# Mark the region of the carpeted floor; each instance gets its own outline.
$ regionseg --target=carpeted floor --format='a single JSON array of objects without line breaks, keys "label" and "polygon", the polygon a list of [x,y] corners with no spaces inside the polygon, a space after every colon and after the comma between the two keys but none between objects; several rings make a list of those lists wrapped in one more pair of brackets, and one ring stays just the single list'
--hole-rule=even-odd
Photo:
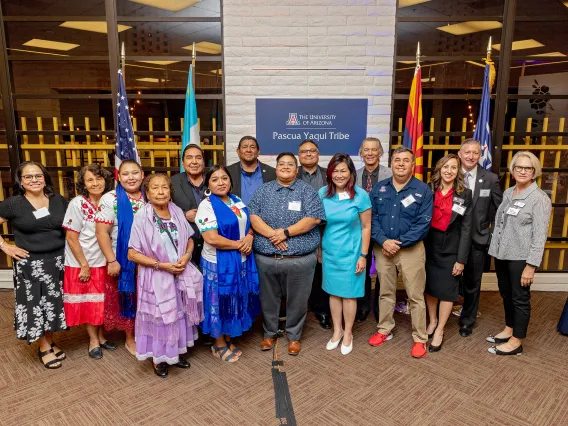
[{"label": "carpeted floor", "polygon": [[[487,353],[486,335],[501,330],[503,323],[501,299],[497,293],[483,293],[481,303],[482,315],[472,337],[463,338],[458,335],[457,318],[453,316],[447,328],[443,349],[420,360],[410,358],[410,317],[395,313],[397,324],[394,339],[379,348],[370,347],[365,341],[376,329],[372,318],[355,327],[354,352],[344,358],[338,350],[327,352],[324,347],[331,333],[321,329],[311,314],[305,328],[302,353],[297,357],[286,356],[286,340],[281,341],[280,354],[285,364],[297,425],[338,425],[568,425],[568,337],[556,333],[555,328],[566,297],[565,293],[533,293],[533,315],[523,356],[497,357]],[[122,348],[114,352],[105,351],[103,360],[93,361],[87,355],[87,333],[81,327],[55,337],[68,356],[63,368],[53,371],[45,370],[37,358],[37,346],[16,340],[12,326],[13,304],[12,292],[0,290],[0,425],[258,425],[267,426],[281,424],[275,417],[274,396],[271,374],[271,353],[262,353],[257,349],[262,330],[258,321],[253,330],[238,342],[245,353],[239,362],[230,365],[213,358],[208,348],[200,344],[190,352],[191,370],[171,369],[168,379],[161,379],[153,374],[150,362],[138,362]]]}]

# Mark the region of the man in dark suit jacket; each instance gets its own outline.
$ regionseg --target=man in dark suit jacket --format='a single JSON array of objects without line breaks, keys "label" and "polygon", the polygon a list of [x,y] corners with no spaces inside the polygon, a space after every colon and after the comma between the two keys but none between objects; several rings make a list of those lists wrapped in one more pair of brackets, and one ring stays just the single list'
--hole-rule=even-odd
[{"label": "man in dark suit jacket", "polygon": [[229,166],[228,167],[232,180],[233,186],[231,192],[240,197],[246,205],[254,193],[263,183],[276,179],[276,172],[274,168],[260,162],[258,159],[260,152],[258,141],[253,136],[243,136],[239,142],[237,151],[240,161]]},{"label": "man in dark suit jacket", "polygon": [[464,337],[470,336],[478,313],[481,284],[490,239],[497,209],[502,201],[502,191],[499,184],[499,179],[497,175],[479,167],[478,162],[481,156],[481,146],[479,141],[469,138],[464,141],[458,154],[462,162],[462,170],[465,176],[464,181],[467,187],[473,191],[473,204],[472,245],[463,275],[463,291],[464,301],[460,321],[460,335]]},{"label": "man in dark suit jacket", "polygon": [[[319,166],[319,147],[315,141],[307,139],[300,143],[298,150],[298,155],[301,166],[298,172],[298,178],[312,186],[317,191],[327,184],[327,169]],[[320,323],[320,326],[325,329],[331,329],[331,317],[329,303],[329,296],[322,288],[322,266],[319,261],[316,265],[310,298],[311,309]]]},{"label": "man in dark suit jacket", "polygon": [[176,205],[182,209],[188,221],[194,232],[194,250],[192,256],[192,260],[198,267],[200,264],[201,252],[203,245],[203,241],[195,221],[198,206],[204,197],[205,188],[204,171],[205,163],[202,149],[197,144],[191,144],[186,146],[182,154],[182,164],[185,171],[175,175],[171,179],[174,190],[173,201]]}]

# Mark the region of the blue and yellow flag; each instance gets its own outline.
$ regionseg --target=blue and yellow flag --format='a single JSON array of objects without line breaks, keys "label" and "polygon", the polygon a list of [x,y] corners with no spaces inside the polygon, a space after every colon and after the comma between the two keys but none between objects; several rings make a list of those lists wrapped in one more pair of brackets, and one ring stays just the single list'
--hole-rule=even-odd
[{"label": "blue and yellow flag", "polygon": [[422,102],[421,73],[421,67],[417,65],[411,87],[408,106],[403,139],[403,145],[413,151],[416,160],[415,164],[414,175],[417,179],[423,180],[423,134],[422,111],[421,100]]},{"label": "blue and yellow flag", "polygon": [[182,143],[180,157],[180,171],[184,172],[181,155],[185,147],[190,144],[200,145],[200,139],[198,125],[198,121],[195,94],[193,84],[193,67],[191,64],[190,66],[185,100],[184,119],[184,123],[182,133]]}]

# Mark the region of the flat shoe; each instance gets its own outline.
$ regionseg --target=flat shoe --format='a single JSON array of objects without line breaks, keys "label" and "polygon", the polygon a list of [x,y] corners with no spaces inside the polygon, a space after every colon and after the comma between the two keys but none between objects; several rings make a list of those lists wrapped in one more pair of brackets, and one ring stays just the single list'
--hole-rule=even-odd
[{"label": "flat shoe", "polygon": [[88,355],[93,359],[101,359],[103,356],[103,354],[100,346],[98,346],[90,350],[88,350]]},{"label": "flat shoe", "polygon": [[337,341],[333,341],[332,339],[329,340],[326,346],[326,350],[328,350],[328,351],[336,349],[339,345],[343,337],[343,331],[340,337]]},{"label": "flat shoe", "polygon": [[486,338],[486,340],[487,342],[497,344],[502,344],[507,343],[510,339],[510,337],[504,338],[499,338],[492,335],[491,335]]},{"label": "flat shoe", "polygon": [[342,342],[341,349],[341,354],[343,355],[347,355],[352,352],[353,346],[353,339],[352,337],[352,341],[350,345],[349,346],[345,346]]},{"label": "flat shoe", "polygon": [[114,342],[111,342],[107,340],[105,342],[101,343],[100,342],[100,347],[106,350],[110,350],[113,351],[118,349],[118,345]]},{"label": "flat shoe", "polygon": [[183,358],[179,358],[179,362],[176,364],[175,365],[176,367],[186,369],[190,368],[190,363],[187,359]]},{"label": "flat shoe", "polygon": [[497,347],[493,346],[489,348],[488,347],[488,352],[492,354],[499,355],[521,355],[523,351],[523,349],[522,345],[521,345],[516,348],[508,352],[497,349]]},{"label": "flat shoe", "polygon": [[156,365],[154,365],[154,371],[157,376],[161,378],[166,378],[168,375],[168,364],[164,362]]},{"label": "flat shoe", "polygon": [[130,349],[126,343],[125,342],[125,347],[126,349],[131,355],[136,356],[136,352],[134,349],[134,351]]}]

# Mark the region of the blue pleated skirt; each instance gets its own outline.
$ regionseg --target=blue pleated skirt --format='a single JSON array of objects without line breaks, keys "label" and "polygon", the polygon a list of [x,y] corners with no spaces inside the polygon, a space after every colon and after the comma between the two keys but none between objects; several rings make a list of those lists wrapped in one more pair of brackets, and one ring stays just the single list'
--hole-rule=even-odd
[{"label": "blue pleated skirt", "polygon": [[246,262],[242,263],[243,284],[238,287],[234,293],[220,295],[218,289],[217,264],[209,262],[201,257],[201,264],[203,276],[203,288],[204,320],[201,326],[202,332],[216,338],[223,334],[232,337],[240,336],[244,332],[250,329],[255,318],[260,312],[259,285],[257,272],[246,271]]}]

